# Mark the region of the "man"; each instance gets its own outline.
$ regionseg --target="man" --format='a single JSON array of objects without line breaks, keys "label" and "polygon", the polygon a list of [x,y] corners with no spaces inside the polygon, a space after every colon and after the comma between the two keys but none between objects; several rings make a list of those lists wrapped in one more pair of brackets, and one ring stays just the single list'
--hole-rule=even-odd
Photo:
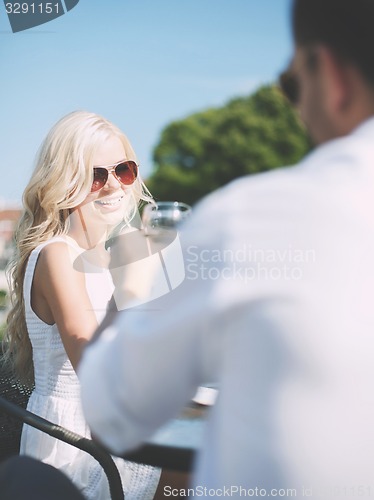
[{"label": "man", "polygon": [[80,370],[84,409],[94,433],[115,452],[132,449],[191,398],[197,386],[216,379],[220,387],[217,402],[210,414],[203,446],[197,462],[194,484],[216,489],[234,486],[261,491],[257,496],[289,496],[321,498],[353,498],[374,494],[374,390],[374,308],[372,304],[374,284],[374,32],[371,25],[374,18],[374,0],[294,0],[293,30],[296,49],[290,70],[300,113],[318,147],[295,167],[240,179],[203,200],[186,226],[183,237],[187,278],[177,290],[150,305],[150,309],[121,312],[96,343],[87,349]]}]

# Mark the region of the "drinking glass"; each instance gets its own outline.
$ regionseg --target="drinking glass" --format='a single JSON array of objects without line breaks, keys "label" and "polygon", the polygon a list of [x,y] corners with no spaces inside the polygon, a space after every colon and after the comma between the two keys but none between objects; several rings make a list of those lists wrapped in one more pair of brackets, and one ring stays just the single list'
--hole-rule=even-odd
[{"label": "drinking glass", "polygon": [[161,237],[166,236],[170,232],[176,232],[178,225],[190,215],[191,211],[191,207],[185,203],[174,201],[163,201],[156,204],[149,204],[144,209],[142,218],[144,230],[146,235],[156,237]]},{"label": "drinking glass", "polygon": [[[184,203],[167,201],[165,202],[159,202],[155,205],[150,204],[146,206],[143,212],[142,220],[145,234],[150,237],[150,245],[154,250],[159,244],[160,248],[168,246],[177,235],[177,231],[179,224],[187,218],[191,213],[191,207]],[[199,405],[209,406],[214,405],[218,392],[217,386],[213,384],[208,384],[205,386],[200,386],[193,398],[193,402]]]}]

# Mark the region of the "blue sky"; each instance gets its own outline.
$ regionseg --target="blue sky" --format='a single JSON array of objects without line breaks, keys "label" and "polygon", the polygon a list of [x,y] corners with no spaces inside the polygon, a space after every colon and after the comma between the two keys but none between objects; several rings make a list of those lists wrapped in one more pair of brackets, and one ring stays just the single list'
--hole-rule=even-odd
[{"label": "blue sky", "polygon": [[81,0],[74,9],[57,19],[33,29],[13,34],[5,12],[4,2],[0,2],[0,169],[2,181],[0,185],[0,200],[19,201],[30,177],[36,152],[47,131],[64,114],[77,109],[84,109],[101,114],[119,126],[129,137],[137,153],[144,177],[152,171],[152,148],[158,141],[163,127],[172,121],[208,107],[219,106],[236,96],[249,94],[261,84],[273,81],[291,57],[292,47],[289,23],[290,0]]}]

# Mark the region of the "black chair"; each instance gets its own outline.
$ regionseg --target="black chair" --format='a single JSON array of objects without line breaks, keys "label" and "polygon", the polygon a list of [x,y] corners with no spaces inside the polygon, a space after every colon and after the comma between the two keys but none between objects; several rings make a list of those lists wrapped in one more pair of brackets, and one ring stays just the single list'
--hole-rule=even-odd
[{"label": "black chair", "polygon": [[[19,453],[21,432],[23,423],[22,420],[16,419],[10,414],[5,411],[0,411],[0,463],[13,455],[18,455]],[[21,408],[25,409],[32,391],[32,389],[24,386],[18,382],[12,374],[10,369],[4,363],[0,353],[0,391],[1,399],[7,401],[11,402]]]},{"label": "black chair", "polygon": [[27,424],[88,453],[96,459],[103,468],[108,480],[112,500],[124,500],[124,496],[121,479],[117,468],[110,454],[95,442],[70,431],[60,426],[54,424],[30,412],[25,409],[32,390],[25,387],[16,380],[11,371],[3,361],[2,356],[0,356],[0,462],[10,457],[10,456],[19,454],[20,440],[23,422]]}]

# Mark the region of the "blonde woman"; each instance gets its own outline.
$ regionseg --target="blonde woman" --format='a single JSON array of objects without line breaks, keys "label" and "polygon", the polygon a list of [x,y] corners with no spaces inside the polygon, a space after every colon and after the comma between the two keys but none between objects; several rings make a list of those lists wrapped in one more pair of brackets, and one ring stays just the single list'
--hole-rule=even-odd
[{"label": "blonde woman", "polygon": [[[86,112],[74,112],[61,119],[51,130],[41,147],[34,172],[24,194],[24,209],[16,234],[17,253],[10,267],[12,307],[8,320],[6,339],[8,347],[8,357],[12,359],[20,379],[36,386],[29,400],[28,408],[35,413],[82,435],[90,436],[81,410],[79,383],[75,372],[83,347],[91,337],[104,315],[113,291],[113,286],[107,264],[110,259],[104,245],[111,230],[120,223],[128,225],[136,213],[140,201],[152,199],[140,178],[134,152],[127,138],[118,128],[98,115]],[[21,441],[21,452],[53,465],[67,474],[88,499],[108,500],[109,492],[106,477],[97,462],[86,454],[28,426],[24,426]],[[153,499],[159,480],[160,469],[129,463],[117,458],[126,499]]]}]

